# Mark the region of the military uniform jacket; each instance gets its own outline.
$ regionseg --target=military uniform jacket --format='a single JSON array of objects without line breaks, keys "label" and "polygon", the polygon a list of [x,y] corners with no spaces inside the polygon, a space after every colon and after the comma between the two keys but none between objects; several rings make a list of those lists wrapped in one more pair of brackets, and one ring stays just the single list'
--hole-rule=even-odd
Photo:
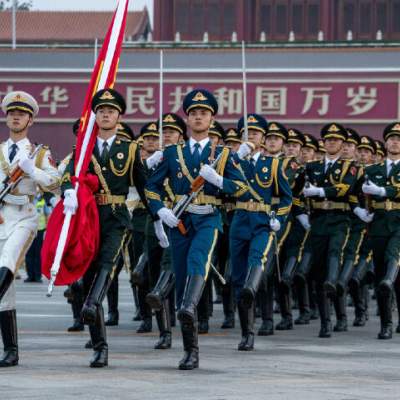
[{"label": "military uniform jacket", "polygon": [[[238,202],[255,202],[271,206],[273,203],[273,197],[276,197],[278,201],[275,206],[277,218],[282,222],[285,220],[291,209],[292,203],[292,193],[287,178],[282,169],[282,159],[260,155],[254,166],[249,160],[240,160],[240,166],[247,180],[250,189],[245,192],[238,198]],[[268,223],[269,217],[266,212],[259,213],[259,218],[263,219],[265,223]]]},{"label": "military uniform jacket", "polygon": [[287,179],[292,192],[293,200],[293,207],[292,205],[291,213],[295,216],[306,213],[305,212],[304,198],[302,194],[302,190],[304,186],[304,181],[305,167],[294,157],[285,157],[282,161],[282,168]]},{"label": "military uniform jacket", "polygon": [[400,163],[392,167],[392,168],[388,176],[387,172],[387,161],[366,167],[365,171],[368,176],[369,180],[377,185],[385,188],[386,192],[386,197],[375,196],[371,196],[372,203],[372,207],[374,210],[374,218],[370,226],[369,233],[371,235],[383,236],[388,235],[392,232],[400,229]]},{"label": "military uniform jacket", "polygon": [[[146,178],[143,165],[140,158],[139,148],[136,142],[129,142],[116,138],[110,148],[108,162],[104,165],[96,144],[93,151],[92,160],[89,165],[88,172],[98,176],[100,184],[97,194],[117,196],[127,196],[129,192],[129,187],[135,186],[138,193],[146,207],[147,203],[144,193],[144,189]],[[117,205],[98,205],[99,211],[100,223],[107,218],[116,218],[129,229],[131,229],[131,219],[127,208],[125,202]],[[62,191],[73,188],[71,178],[74,174],[74,157],[72,157],[66,169],[62,179]]]},{"label": "military uniform jacket", "polygon": [[336,213],[341,213],[350,211],[350,207],[348,203],[349,196],[356,182],[357,167],[354,162],[339,159],[331,166],[330,170],[325,172],[325,161],[323,160],[310,162],[306,164],[306,174],[311,184],[324,188],[325,194],[325,199],[317,196],[311,198],[311,208],[313,213],[317,213],[329,211]]},{"label": "military uniform jacket", "polygon": [[[170,193],[174,198],[175,202],[179,201],[180,196],[188,194],[191,189],[191,184],[198,175],[199,171],[195,167],[192,160],[193,159],[189,143],[182,145],[174,145],[167,147],[164,151],[163,159],[152,175],[150,176],[146,186],[146,196],[149,202],[150,209],[154,215],[165,206],[163,197],[165,192],[165,179],[169,178]],[[194,204],[208,204],[217,205],[219,196],[221,192],[229,194],[238,197],[248,189],[244,182],[244,178],[238,168],[234,164],[229,149],[221,147],[217,147],[215,154],[215,159],[222,152],[220,159],[216,168],[217,173],[223,176],[223,185],[222,190],[211,184],[206,182],[203,188],[194,202]],[[208,142],[201,154],[201,165],[210,164],[211,150],[210,142]],[[215,206],[215,214],[219,213]]]}]

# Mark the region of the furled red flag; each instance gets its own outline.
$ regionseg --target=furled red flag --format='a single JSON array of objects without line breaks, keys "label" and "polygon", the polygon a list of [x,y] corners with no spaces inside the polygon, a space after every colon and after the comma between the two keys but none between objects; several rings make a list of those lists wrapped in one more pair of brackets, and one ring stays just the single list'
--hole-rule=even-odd
[{"label": "furled red flag", "polygon": [[97,190],[99,182],[96,176],[87,173],[88,168],[97,136],[98,128],[95,122],[95,116],[91,109],[91,101],[96,92],[105,88],[112,88],[115,82],[123,41],[129,0],[120,0],[109,28],[91,78],[84,105],[77,140],[75,155],[75,176],[71,179],[75,186],[77,193],[79,206],[75,215],[63,214],[63,201],[58,202],[49,220],[41,254],[42,260],[42,272],[50,281],[48,295],[52,295],[53,285],[67,285],[81,278],[97,255],[100,235],[98,212],[93,193]]}]

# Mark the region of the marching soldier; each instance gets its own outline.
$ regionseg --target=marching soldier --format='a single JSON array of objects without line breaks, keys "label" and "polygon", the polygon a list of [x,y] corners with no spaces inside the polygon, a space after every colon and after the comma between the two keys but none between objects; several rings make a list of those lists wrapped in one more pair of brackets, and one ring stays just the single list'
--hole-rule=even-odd
[{"label": "marching soldier", "polygon": [[[209,129],[219,106],[214,96],[206,90],[197,89],[187,94],[182,107],[187,116],[187,124],[191,131],[191,137],[185,145],[170,146],[164,150],[163,159],[161,163],[149,179],[146,188],[146,195],[153,213],[159,216],[162,222],[171,228],[170,235],[173,264],[175,273],[178,314],[181,326],[185,354],[179,365],[179,369],[190,370],[199,366],[199,357],[197,327],[197,306],[205,285],[209,272],[211,259],[221,225],[217,197],[221,191],[238,195],[247,189],[240,173],[231,160],[229,149],[212,148],[208,134]],[[177,202],[184,196],[190,193],[192,182],[200,175],[206,182],[203,188],[181,217],[180,231],[177,227],[180,221],[171,209],[165,207],[161,197],[163,192],[165,178],[169,178],[171,188]],[[216,170],[209,165],[219,156]]]},{"label": "marching soldier", "polygon": [[282,319],[275,328],[277,330],[288,330],[293,329],[292,306],[292,284],[293,276],[297,263],[301,258],[305,243],[308,237],[310,226],[309,217],[306,212],[303,199],[301,194],[304,184],[304,167],[300,161],[300,155],[302,147],[306,144],[305,136],[298,130],[293,128],[288,130],[288,138],[284,147],[285,151],[285,157],[282,164],[283,170],[288,179],[292,191],[293,199],[293,206],[289,216],[286,222],[286,226],[281,235],[280,246],[280,256],[282,268],[281,275],[281,281],[277,284],[278,294],[278,298]]},{"label": "marching soldier", "polygon": [[[18,167],[23,172],[22,179],[13,190],[5,196],[1,209],[0,238],[0,322],[1,334],[4,346],[4,354],[0,360],[0,367],[9,367],[17,365],[19,360],[18,351],[16,309],[14,278],[36,234],[38,226],[38,217],[33,201],[39,186],[41,190],[53,192],[59,188],[60,181],[58,173],[51,158],[50,151],[45,147],[41,148],[33,157],[35,147],[28,138],[28,132],[34,121],[34,117],[38,114],[39,108],[37,102],[30,94],[17,90],[6,95],[2,102],[2,109],[6,116],[7,125],[9,129],[9,139],[1,144],[0,153],[0,180],[4,182]],[[3,188],[7,183],[3,183]]]},{"label": "marching soldier", "polygon": [[369,228],[368,237],[369,244],[372,250],[375,267],[375,282],[377,289],[377,300],[381,322],[381,328],[377,339],[392,339],[392,304],[394,288],[398,288],[398,279],[400,247],[400,204],[399,200],[400,194],[400,122],[390,123],[384,130],[383,136],[387,153],[386,161],[366,167],[367,178],[362,186],[363,192],[371,197],[374,216]]},{"label": "marching soldier", "polygon": [[[271,260],[277,252],[277,240],[275,236],[283,225],[292,205],[291,191],[287,179],[282,171],[280,159],[272,157],[267,157],[261,154],[261,145],[264,141],[267,131],[273,131],[275,136],[282,136],[282,127],[275,123],[276,129],[270,124],[269,126],[264,118],[256,114],[249,114],[247,118],[249,143],[243,143],[236,154],[243,172],[248,183],[248,190],[242,193],[237,201],[230,231],[230,243],[232,278],[233,285],[237,302],[242,334],[242,339],[238,346],[238,351],[250,351],[254,349],[254,306],[256,295],[261,282],[271,278]],[[276,206],[276,218],[271,218],[270,214],[272,210],[272,199],[274,195],[279,197],[279,202]],[[238,121],[238,131],[244,131],[244,117]],[[251,154],[250,160],[245,159]]]},{"label": "marching soldier", "polygon": [[310,199],[311,213],[310,247],[312,250],[311,273],[316,283],[317,298],[321,321],[320,338],[330,338],[332,330],[330,316],[330,299],[336,295],[336,287],[342,256],[343,249],[348,239],[350,228],[348,196],[355,182],[357,170],[353,162],[341,160],[340,156],[343,144],[347,139],[347,131],[340,124],[331,123],[324,126],[321,131],[321,136],[324,142],[326,154],[323,160],[311,162],[306,165],[306,175],[309,180],[303,191],[304,195]]},{"label": "marching soldier", "polygon": [[[126,109],[125,99],[114,89],[103,89],[95,94],[92,101],[92,109],[96,116],[96,120],[99,130],[88,171],[99,178],[99,189],[95,196],[98,207],[100,223],[100,246],[97,258],[89,268],[83,277],[83,283],[86,299],[82,311],[82,316],[84,323],[89,325],[89,330],[94,351],[94,355],[89,367],[96,368],[108,366],[108,348],[102,303],[114,275],[117,263],[129,232],[132,228],[131,221],[126,205],[126,198],[130,186],[135,186],[143,201],[147,202],[144,196],[144,188],[145,178],[138,147],[135,142],[130,143],[117,138],[118,124]],[[64,199],[64,208],[65,212],[75,213],[78,206],[77,195],[70,178],[74,175],[74,157],[72,157],[62,179],[62,188]]]},{"label": "marching soldier", "polygon": [[[372,258],[372,252],[368,244],[367,229],[361,243],[359,253],[356,258],[354,270],[349,281],[349,292],[353,301],[355,309],[355,318],[352,326],[359,327],[365,326],[368,315],[368,300],[369,296],[368,289],[370,281],[368,279],[367,271],[373,263]],[[361,136],[358,148],[359,161],[364,170],[368,166],[373,164],[376,151],[376,145],[374,140],[367,136]],[[353,200],[356,205],[363,204],[365,209],[369,211],[371,207],[368,196],[364,195],[361,189],[364,177],[363,175],[358,179]],[[350,196],[350,204],[352,204],[352,196]]]},{"label": "marching soldier", "polygon": [[[146,297],[146,301],[150,307],[154,310],[159,331],[159,339],[153,348],[158,349],[167,349],[171,348],[172,341],[171,318],[175,319],[175,304],[173,291],[175,279],[172,268],[171,250],[167,239],[161,241],[156,235],[152,219],[148,216],[146,228],[145,251],[148,259],[149,269],[150,292]],[[163,143],[165,147],[176,145],[184,138],[186,139],[186,125],[183,119],[175,113],[167,113],[163,115],[162,123],[163,131]],[[162,196],[166,207],[171,208],[174,198],[168,179],[164,183],[164,192]],[[157,121],[157,131],[158,133],[160,121]],[[150,175],[154,172],[152,168],[149,173]],[[155,168],[159,162],[152,167]]]}]

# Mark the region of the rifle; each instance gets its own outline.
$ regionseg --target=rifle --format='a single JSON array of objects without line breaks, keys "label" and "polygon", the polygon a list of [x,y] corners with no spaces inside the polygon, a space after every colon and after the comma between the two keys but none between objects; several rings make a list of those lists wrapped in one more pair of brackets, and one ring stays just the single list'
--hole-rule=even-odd
[{"label": "rifle", "polygon": [[[172,210],[175,215],[178,219],[188,207],[191,203],[198,195],[203,188],[206,181],[203,177],[199,175],[194,180],[192,183],[190,192],[182,197],[177,203]],[[178,228],[182,235],[186,235],[187,233],[186,229],[182,221],[180,219],[178,226]],[[218,156],[210,165],[213,169],[216,167],[222,154],[222,151]],[[213,150],[215,151],[215,147]]]},{"label": "rifle", "polygon": [[[24,172],[18,165],[2,182],[3,186],[0,192],[0,201],[2,204],[1,203],[0,207],[2,207],[5,196],[13,190],[23,178]],[[29,155],[28,159],[33,159],[37,154],[39,151],[43,146],[44,145],[38,145],[33,152]]]},{"label": "rifle", "polygon": [[[367,194],[364,194],[365,198],[365,207],[369,214],[373,212],[372,205],[371,195]],[[370,182],[368,174],[365,174],[365,181],[368,185]]]},{"label": "rifle", "polygon": [[[305,206],[306,212],[310,217],[311,213],[311,208],[310,199],[306,197],[305,198]],[[305,171],[305,188],[309,188],[310,186],[310,180],[308,175]]]}]

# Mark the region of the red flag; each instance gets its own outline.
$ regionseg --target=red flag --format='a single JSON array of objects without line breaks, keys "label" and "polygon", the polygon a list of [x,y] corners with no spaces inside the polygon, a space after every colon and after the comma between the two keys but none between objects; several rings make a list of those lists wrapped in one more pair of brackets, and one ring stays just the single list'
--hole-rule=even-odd
[{"label": "red flag", "polygon": [[52,284],[59,285],[67,285],[82,277],[97,255],[100,239],[100,233],[97,206],[93,194],[98,188],[98,181],[97,176],[89,175],[87,171],[96,141],[98,128],[95,122],[95,117],[91,110],[91,104],[94,94],[101,89],[114,87],[123,41],[129,0],[120,0],[105,39],[93,72],[86,96],[77,138],[77,144],[75,154],[75,176],[72,181],[77,189],[78,202],[79,206],[76,214],[64,216],[62,200],[57,204],[49,220],[41,254],[42,260],[42,273],[51,280],[48,293],[51,294]]}]

